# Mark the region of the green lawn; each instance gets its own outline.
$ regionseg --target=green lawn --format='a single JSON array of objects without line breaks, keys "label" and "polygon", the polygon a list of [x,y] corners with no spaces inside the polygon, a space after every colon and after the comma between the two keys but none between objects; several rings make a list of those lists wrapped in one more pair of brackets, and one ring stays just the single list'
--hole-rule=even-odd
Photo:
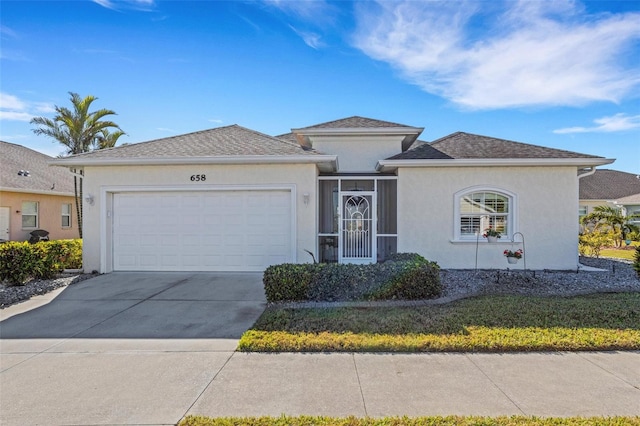
[{"label": "green lawn", "polygon": [[178,426],[312,426],[565,426],[640,426],[640,417],[592,417],[542,418],[519,416],[506,417],[452,416],[443,417],[437,416],[408,418],[410,417],[358,418],[354,417],[340,418],[313,416],[306,416],[292,417],[283,415],[279,417],[242,417],[210,418],[199,416],[188,416],[180,422]]},{"label": "green lawn", "polygon": [[614,258],[630,260],[634,259],[635,250],[631,250],[617,249],[609,248],[611,249],[602,249],[600,253],[600,257]]},{"label": "green lawn", "polygon": [[492,352],[509,351],[576,350],[640,350],[640,293],[621,293],[617,294],[601,294],[569,298],[548,298],[513,296],[489,296],[463,300],[445,305],[405,308],[360,308],[292,309],[268,308],[252,328],[242,335],[238,350],[274,352],[321,351],[412,352],[457,351]]}]

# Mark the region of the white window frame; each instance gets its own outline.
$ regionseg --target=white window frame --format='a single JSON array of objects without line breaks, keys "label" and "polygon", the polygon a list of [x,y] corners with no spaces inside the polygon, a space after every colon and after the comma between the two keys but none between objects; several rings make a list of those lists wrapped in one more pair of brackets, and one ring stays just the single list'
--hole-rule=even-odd
[{"label": "white window frame", "polygon": [[454,225],[453,227],[454,233],[452,242],[488,242],[480,233],[479,238],[475,235],[462,234],[460,228],[461,219],[460,202],[461,197],[467,194],[481,192],[494,193],[508,198],[509,206],[506,216],[507,229],[505,234],[503,234],[503,238],[510,241],[518,230],[518,198],[516,194],[502,188],[490,186],[476,186],[464,188],[454,194]]},{"label": "white window frame", "polygon": [[584,205],[579,205],[578,214],[580,218],[581,218],[587,215],[588,213],[588,206]]},{"label": "white window frame", "polygon": [[[38,229],[39,225],[39,202],[35,201],[23,201],[21,208],[21,221],[22,229]],[[35,226],[31,227],[31,226],[24,226],[24,220],[26,216],[32,217],[30,216],[35,216]],[[27,203],[35,205],[35,213],[25,213],[25,206]]]},{"label": "white window frame", "polygon": [[[70,203],[63,203],[61,206],[61,224],[62,228],[71,228],[72,226],[72,204]],[[64,208],[66,206],[68,206],[68,213],[65,213]],[[67,224],[65,224],[65,218],[67,218]]]}]

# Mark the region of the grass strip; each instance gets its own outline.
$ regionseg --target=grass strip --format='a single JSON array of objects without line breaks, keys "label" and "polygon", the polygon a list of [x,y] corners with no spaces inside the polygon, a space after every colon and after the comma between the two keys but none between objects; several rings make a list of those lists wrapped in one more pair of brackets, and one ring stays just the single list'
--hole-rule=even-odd
[{"label": "grass strip", "polygon": [[407,417],[362,418],[352,417],[339,418],[316,416],[304,416],[292,417],[283,415],[279,417],[235,417],[213,418],[198,416],[187,416],[177,426],[317,426],[470,426],[579,426],[640,426],[640,417],[585,417],[545,418],[518,416],[485,417],[475,416],[449,416],[445,417],[437,416],[411,418]]},{"label": "grass strip", "polygon": [[468,327],[463,334],[440,335],[430,334],[409,334],[399,335],[355,333],[348,332],[342,333],[325,332],[315,333],[292,333],[281,331],[268,332],[252,330],[245,333],[239,343],[239,350],[250,352],[433,352],[499,352],[522,351],[566,351],[609,350],[640,350],[640,330],[581,329],[555,328],[548,329],[532,327],[512,329],[506,328]]},{"label": "grass strip", "polygon": [[243,335],[239,343],[239,350],[263,352],[339,351],[358,352],[441,352],[447,351],[468,352],[615,350],[640,350],[640,293],[619,293],[594,295],[569,298],[549,298],[514,296],[488,296],[465,300],[447,305],[404,308],[267,309],[252,328]]}]

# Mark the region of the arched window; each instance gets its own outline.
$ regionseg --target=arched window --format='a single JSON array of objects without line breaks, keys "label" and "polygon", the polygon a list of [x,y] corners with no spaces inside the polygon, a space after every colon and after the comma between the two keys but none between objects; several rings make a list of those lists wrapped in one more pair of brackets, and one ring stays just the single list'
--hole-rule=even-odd
[{"label": "arched window", "polygon": [[481,236],[489,228],[494,229],[510,239],[515,231],[515,205],[516,199],[515,195],[506,191],[489,188],[476,188],[468,188],[455,194],[456,215],[455,220],[455,231],[454,236],[456,240],[476,240],[478,232]]}]

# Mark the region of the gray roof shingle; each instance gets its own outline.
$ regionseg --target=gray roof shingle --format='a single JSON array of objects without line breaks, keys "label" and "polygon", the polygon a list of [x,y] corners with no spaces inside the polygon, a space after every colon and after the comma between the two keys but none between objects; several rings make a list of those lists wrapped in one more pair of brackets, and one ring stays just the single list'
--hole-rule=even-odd
[{"label": "gray roof shingle", "polygon": [[[74,193],[73,177],[67,169],[49,166],[48,162],[53,158],[44,154],[16,144],[0,141],[0,187],[6,189],[17,191],[23,190],[41,193],[59,193],[70,194]],[[29,177],[18,175],[20,170],[29,171]]]},{"label": "gray roof shingle", "polygon": [[579,194],[579,199],[586,200],[615,200],[640,194],[640,179],[635,174],[606,169],[598,169],[593,175],[587,176],[580,179]]},{"label": "gray roof shingle", "polygon": [[305,150],[298,144],[274,137],[236,125],[222,127],[133,144],[76,155],[74,158],[80,158],[85,157],[94,159],[171,158],[202,157],[233,156],[275,156],[298,155],[318,155],[317,151]]},{"label": "gray roof shingle", "polygon": [[396,128],[403,127],[412,128],[414,127],[401,124],[357,116],[350,117],[327,122],[314,125],[295,130],[329,129],[333,129],[337,128],[341,129],[346,128]]},{"label": "gray roof shingle", "polygon": [[457,132],[427,144],[421,145],[413,149],[389,158],[393,160],[412,159],[522,159],[543,158],[547,159],[586,158],[603,158],[601,157],[545,147],[479,135],[462,132]]}]

